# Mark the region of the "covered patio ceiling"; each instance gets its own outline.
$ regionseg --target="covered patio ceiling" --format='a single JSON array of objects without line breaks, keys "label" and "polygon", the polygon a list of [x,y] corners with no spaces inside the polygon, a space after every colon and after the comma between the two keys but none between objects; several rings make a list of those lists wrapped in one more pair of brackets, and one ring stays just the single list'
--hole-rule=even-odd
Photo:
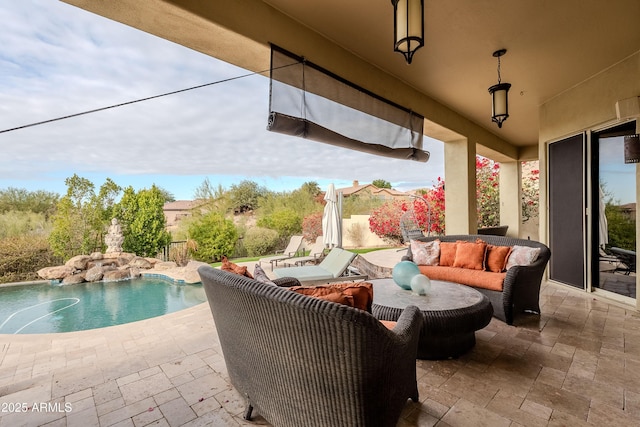
[{"label": "covered patio ceiling", "polygon": [[[393,53],[393,8],[390,0],[239,0],[231,1],[161,0],[64,0],[70,3],[253,71],[269,68],[269,43],[275,43],[373,91],[416,110],[425,116],[425,134],[444,141],[455,140],[461,134],[480,145],[478,153],[524,160],[537,156],[540,105],[640,50],[640,32],[638,28],[639,0],[565,0],[557,1],[535,0],[471,0],[425,1],[425,46],[416,53],[410,66],[399,53]],[[491,122],[491,101],[487,89],[497,82],[497,61],[491,54],[500,47],[509,50],[502,60],[502,81],[511,83],[510,116],[501,130]],[[419,106],[416,93],[423,97]]]}]

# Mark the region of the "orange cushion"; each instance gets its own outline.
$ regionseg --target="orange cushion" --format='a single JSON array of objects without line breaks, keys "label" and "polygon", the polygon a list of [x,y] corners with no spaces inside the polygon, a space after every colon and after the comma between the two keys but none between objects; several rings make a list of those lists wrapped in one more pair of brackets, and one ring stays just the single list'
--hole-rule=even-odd
[{"label": "orange cushion", "polygon": [[226,256],[223,256],[222,259],[221,269],[225,271],[248,277],[253,279],[253,277],[249,271],[248,271],[246,266],[239,266],[234,263],[229,261]]},{"label": "orange cushion", "polygon": [[392,330],[394,329],[397,323],[396,321],[380,320],[380,321],[387,329]]},{"label": "orange cushion", "polygon": [[484,270],[484,261],[487,248],[487,244],[483,241],[475,242],[458,241],[453,266],[460,268],[464,268],[476,270]]},{"label": "orange cushion", "polygon": [[373,299],[373,287],[371,283],[367,282],[349,282],[345,283],[338,283],[326,285],[312,286],[293,286],[288,289],[307,296],[318,297],[333,294],[343,295],[349,297],[341,301],[346,301],[346,305],[370,312]]},{"label": "orange cushion", "polygon": [[457,243],[455,242],[440,242],[440,256],[439,265],[444,266],[452,266],[454,262],[456,253]]},{"label": "orange cushion", "polygon": [[507,272],[498,273],[487,271],[480,271],[469,269],[465,269],[453,267],[433,266],[418,266],[421,273],[433,280],[438,280],[447,281],[490,290],[503,291],[503,282]]},{"label": "orange cushion", "polygon": [[338,291],[325,295],[314,295],[314,297],[320,299],[345,305],[352,307],[354,306],[354,301],[352,296],[344,294],[343,292]]},{"label": "orange cushion", "polygon": [[512,248],[508,246],[502,246],[488,245],[487,247],[486,266],[486,270],[494,272],[500,272],[505,271],[508,258],[512,250]]}]

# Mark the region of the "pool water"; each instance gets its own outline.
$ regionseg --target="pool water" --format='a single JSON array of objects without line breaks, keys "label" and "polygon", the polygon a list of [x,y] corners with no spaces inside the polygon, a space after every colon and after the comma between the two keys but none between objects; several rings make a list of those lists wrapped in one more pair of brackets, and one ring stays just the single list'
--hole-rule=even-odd
[{"label": "pool water", "polygon": [[95,282],[72,285],[59,285],[43,284],[0,287],[0,334],[20,334],[53,333],[85,330],[128,323],[162,315],[184,309],[206,301],[206,296],[201,284],[179,284],[156,278],[140,278],[115,282]]}]

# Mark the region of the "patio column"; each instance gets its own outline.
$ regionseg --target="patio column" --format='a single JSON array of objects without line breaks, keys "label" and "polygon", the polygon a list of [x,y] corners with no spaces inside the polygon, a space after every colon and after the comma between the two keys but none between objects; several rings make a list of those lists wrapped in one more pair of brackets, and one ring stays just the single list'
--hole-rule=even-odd
[{"label": "patio column", "polygon": [[475,158],[476,154],[475,145],[465,138],[460,140],[445,142],[444,147],[445,179],[445,229],[447,235],[460,234],[473,234],[477,233],[476,184]]},{"label": "patio column", "polygon": [[[640,251],[640,212],[637,208],[640,201],[640,163],[637,163],[636,166],[636,246],[635,250],[636,254]],[[637,266],[636,268],[636,308],[640,310],[640,275],[637,274]],[[636,117],[636,133],[640,135],[640,115]]]},{"label": "patio column", "polygon": [[508,225],[507,235],[513,237],[519,237],[521,222],[521,197],[522,175],[520,162],[516,161],[514,162],[500,162],[499,190],[500,194],[500,225]]}]

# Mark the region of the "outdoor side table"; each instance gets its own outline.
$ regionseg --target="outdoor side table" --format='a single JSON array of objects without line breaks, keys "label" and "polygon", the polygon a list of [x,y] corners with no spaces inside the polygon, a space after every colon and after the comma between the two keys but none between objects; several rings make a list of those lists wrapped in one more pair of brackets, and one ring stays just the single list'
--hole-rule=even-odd
[{"label": "outdoor side table", "polygon": [[488,325],[493,314],[493,309],[487,297],[471,287],[454,283],[432,280],[430,291],[425,295],[418,295],[409,290],[405,290],[396,285],[392,279],[377,279],[372,281],[374,289],[374,296],[372,308],[373,315],[380,320],[396,321],[406,306],[413,305],[418,307],[423,314],[425,322],[421,334],[417,358],[430,360],[456,358],[469,351],[475,344],[475,331],[483,328]]}]

